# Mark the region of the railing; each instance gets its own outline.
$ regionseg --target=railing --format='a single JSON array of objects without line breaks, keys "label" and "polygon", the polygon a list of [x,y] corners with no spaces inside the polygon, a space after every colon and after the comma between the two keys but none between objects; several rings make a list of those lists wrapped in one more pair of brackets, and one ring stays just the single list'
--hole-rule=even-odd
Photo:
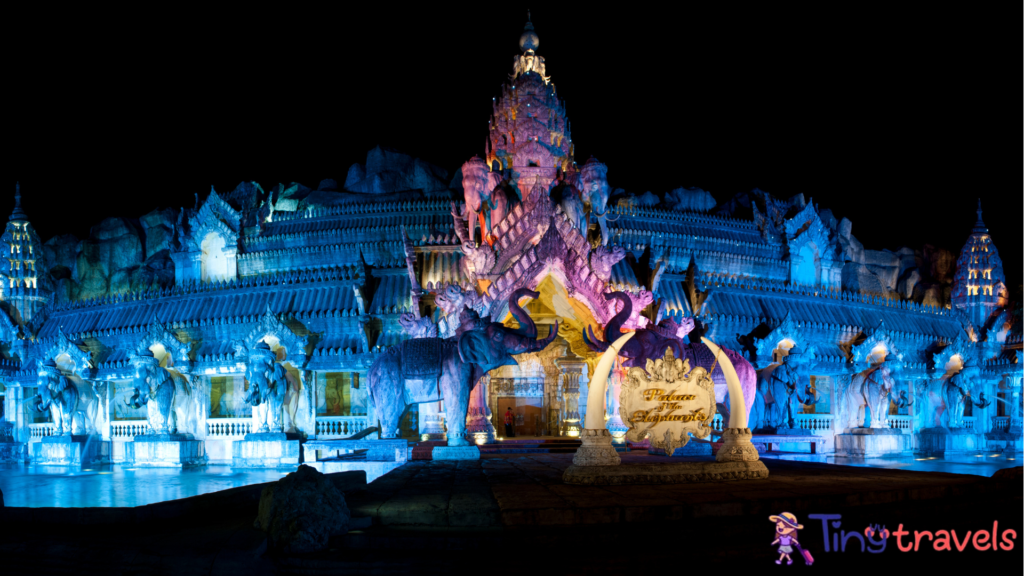
[{"label": "railing", "polygon": [[834,415],[830,414],[796,414],[794,417],[796,428],[810,430],[817,435],[823,435],[832,432],[833,428]]},{"label": "railing", "polygon": [[316,419],[316,439],[345,438],[361,431],[369,426],[367,416],[318,416]]},{"label": "railing", "polygon": [[148,422],[144,419],[138,420],[129,420],[115,421],[111,422],[111,431],[110,435],[112,440],[132,440],[135,436],[145,434],[148,429]]},{"label": "railing", "polygon": [[53,436],[55,431],[55,425],[52,423],[46,422],[48,423],[37,423],[29,424],[28,426],[30,430],[30,440],[37,440],[49,436]]},{"label": "railing", "polygon": [[889,428],[901,430],[912,431],[912,417],[908,415],[889,415],[887,416]]},{"label": "railing", "polygon": [[973,430],[975,427],[975,417],[962,417],[962,427],[969,430]]},{"label": "railing", "polygon": [[252,417],[248,418],[219,418],[207,420],[207,438],[226,439],[240,439],[246,434],[252,432]]},{"label": "railing", "polygon": [[713,431],[718,432],[722,432],[724,426],[722,413],[716,413],[712,420],[711,425]]},{"label": "railing", "polygon": [[992,430],[997,431],[1003,432],[1007,431],[1010,425],[1010,417],[992,417]]}]

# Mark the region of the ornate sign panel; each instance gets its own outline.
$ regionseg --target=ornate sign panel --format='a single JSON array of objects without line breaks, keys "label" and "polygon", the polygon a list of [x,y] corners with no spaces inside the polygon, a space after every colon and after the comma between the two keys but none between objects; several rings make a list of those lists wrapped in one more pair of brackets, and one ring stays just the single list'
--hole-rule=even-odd
[{"label": "ornate sign panel", "polygon": [[697,438],[705,438],[711,431],[710,423],[716,412],[716,401],[713,381],[708,371],[700,366],[691,370],[688,360],[676,359],[669,348],[662,359],[648,360],[646,368],[632,367],[627,374],[628,381],[623,383],[620,396],[620,413],[622,420],[630,426],[625,438],[635,442],[649,436],[652,447],[660,448],[670,455],[678,448],[688,444],[690,434]]}]

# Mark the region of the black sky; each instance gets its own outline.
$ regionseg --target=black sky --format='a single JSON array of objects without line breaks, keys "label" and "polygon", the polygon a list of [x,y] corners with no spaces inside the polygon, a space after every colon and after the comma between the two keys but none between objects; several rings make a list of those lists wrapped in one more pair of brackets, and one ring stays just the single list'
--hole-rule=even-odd
[{"label": "black sky", "polygon": [[[781,198],[800,193],[853,222],[853,232],[868,249],[892,249],[929,243],[958,252],[974,224],[976,198],[982,197],[986,222],[1003,258],[1010,287],[1021,283],[1024,211],[1018,126],[1021,104],[1019,7],[947,10],[824,5],[783,8],[724,5],[713,11],[620,4],[614,10],[596,9],[597,3],[532,7],[548,71],[566,103],[580,163],[592,154],[608,165],[611,185],[633,191],[661,192],[683,185],[707,188],[719,202],[757,186]],[[157,207],[192,205],[195,192],[232,189],[241,180],[255,180],[265,187],[297,181],[313,187],[324,177],[344,181],[348,166],[377,144],[398,148],[454,172],[462,162],[483,151],[491,102],[510,70],[527,9],[515,3],[477,4],[471,10],[380,3],[362,8],[285,14],[275,11],[213,12],[47,12],[12,16],[7,25],[5,195],[10,206],[15,180],[22,181],[25,209],[42,238],[69,232],[80,237],[106,216],[137,217]]]}]

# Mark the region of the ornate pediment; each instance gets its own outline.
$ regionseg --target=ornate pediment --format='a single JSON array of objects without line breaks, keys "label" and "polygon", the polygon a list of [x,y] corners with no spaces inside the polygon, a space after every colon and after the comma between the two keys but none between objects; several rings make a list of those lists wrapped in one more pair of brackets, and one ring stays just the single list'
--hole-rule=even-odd
[{"label": "ornate pediment", "polygon": [[867,336],[863,342],[851,348],[851,354],[852,362],[857,363],[861,363],[866,362],[868,357],[873,349],[880,344],[885,346],[888,355],[894,355],[899,362],[904,361],[904,356],[895,343],[888,331],[884,326],[884,320],[880,320],[878,326],[874,329],[867,332]]},{"label": "ornate pediment", "polygon": [[65,354],[71,359],[75,366],[75,373],[81,375],[84,371],[93,367],[91,359],[91,355],[88,351],[84,350],[76,343],[72,341],[65,335],[59,326],[58,331],[57,340],[55,344],[49,348],[43,356],[43,359],[51,359],[56,360],[60,355]]},{"label": "ornate pediment", "polygon": [[962,363],[965,365],[974,357],[975,347],[972,342],[959,336],[932,356],[931,370],[935,374],[941,374],[945,372],[945,368],[947,364],[953,356],[960,356]]},{"label": "ornate pediment", "polygon": [[787,339],[792,341],[799,346],[806,346],[806,342],[801,329],[802,327],[800,323],[793,320],[790,312],[788,312],[782,323],[774,329],[762,339],[757,340],[756,347],[758,358],[760,360],[766,360],[771,358],[773,352],[780,341]]},{"label": "ornate pediment", "polygon": [[268,304],[267,310],[261,318],[259,322],[245,338],[244,343],[247,350],[253,350],[257,344],[268,336],[276,338],[281,346],[285,348],[288,355],[285,361],[290,361],[300,367],[305,362],[306,350],[308,343],[308,338],[300,337],[284,324],[272,310]]},{"label": "ornate pediment", "polygon": [[241,215],[225,201],[211,188],[211,193],[201,207],[188,217],[188,231],[179,230],[179,242],[187,251],[195,251],[200,250],[203,239],[211,232],[219,234],[224,238],[226,246],[237,246]]},{"label": "ornate pediment", "polygon": [[813,203],[808,203],[803,210],[790,219],[786,221],[784,225],[791,253],[797,252],[800,247],[808,243],[813,243],[818,249],[819,257],[829,262],[834,258],[833,242],[829,236],[829,229],[820,219]]},{"label": "ornate pediment", "polygon": [[190,362],[189,354],[190,350],[190,345],[182,342],[160,322],[155,315],[143,336],[139,341],[136,347],[136,354],[157,344],[161,345],[173,357],[175,367],[179,369],[187,366]]}]

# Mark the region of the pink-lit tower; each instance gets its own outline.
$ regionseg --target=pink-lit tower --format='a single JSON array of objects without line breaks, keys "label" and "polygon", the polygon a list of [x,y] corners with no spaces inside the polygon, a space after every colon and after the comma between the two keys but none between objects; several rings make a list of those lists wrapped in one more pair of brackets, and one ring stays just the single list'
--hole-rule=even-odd
[{"label": "pink-lit tower", "polygon": [[523,53],[515,57],[513,73],[503,87],[501,95],[494,99],[486,151],[487,163],[493,167],[496,161],[503,170],[511,169],[518,179],[517,185],[524,199],[537,185],[546,192],[558,170],[566,172],[574,168],[573,151],[570,129],[563,104],[558,97],[554,85],[547,76],[544,58],[536,54],[539,39],[529,18],[518,43]]},{"label": "pink-lit tower", "polygon": [[977,213],[978,218],[970,236],[958,259],[956,272],[952,282],[951,301],[953,307],[964,312],[977,332],[986,324],[995,312],[1005,306],[1007,301],[1007,292],[1002,264],[996,248],[982,219],[981,203],[979,198]]}]

